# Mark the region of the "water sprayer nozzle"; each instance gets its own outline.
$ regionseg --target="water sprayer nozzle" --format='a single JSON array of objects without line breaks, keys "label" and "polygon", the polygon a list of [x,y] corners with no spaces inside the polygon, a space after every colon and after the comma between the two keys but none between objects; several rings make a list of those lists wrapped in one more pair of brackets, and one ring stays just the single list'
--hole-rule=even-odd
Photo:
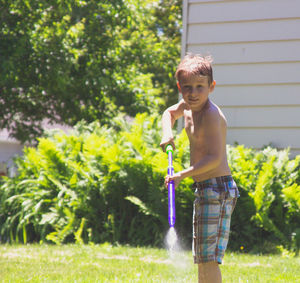
[{"label": "water sprayer nozzle", "polygon": [[173,154],[173,148],[171,144],[168,144],[166,147],[166,153],[172,152]]}]

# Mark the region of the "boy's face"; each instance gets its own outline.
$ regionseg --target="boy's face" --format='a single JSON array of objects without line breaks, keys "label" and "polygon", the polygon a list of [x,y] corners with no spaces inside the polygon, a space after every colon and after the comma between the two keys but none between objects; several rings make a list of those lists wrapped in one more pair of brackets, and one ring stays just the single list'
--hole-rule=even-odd
[{"label": "boy's face", "polygon": [[178,81],[178,86],[179,90],[182,94],[184,101],[190,106],[191,110],[201,110],[202,108],[205,104],[207,102],[208,96],[214,89],[215,85],[215,81],[212,82],[210,86],[208,83],[208,77],[204,76],[194,75],[189,75],[187,76],[183,76],[181,77],[179,83]]}]

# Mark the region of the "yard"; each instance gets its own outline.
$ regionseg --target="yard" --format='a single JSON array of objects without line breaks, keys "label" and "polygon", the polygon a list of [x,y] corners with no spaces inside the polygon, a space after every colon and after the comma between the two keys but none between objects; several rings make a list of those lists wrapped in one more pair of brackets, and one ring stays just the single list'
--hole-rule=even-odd
[{"label": "yard", "polygon": [[[112,246],[108,244],[100,245],[0,245],[0,282],[86,282],[197,282],[197,267],[193,264],[191,252],[187,251],[171,255],[167,250],[163,249],[120,246]],[[300,257],[286,257],[279,255],[253,255],[227,252],[222,266],[223,282],[228,283],[246,282],[251,283],[266,282],[300,282]]]}]

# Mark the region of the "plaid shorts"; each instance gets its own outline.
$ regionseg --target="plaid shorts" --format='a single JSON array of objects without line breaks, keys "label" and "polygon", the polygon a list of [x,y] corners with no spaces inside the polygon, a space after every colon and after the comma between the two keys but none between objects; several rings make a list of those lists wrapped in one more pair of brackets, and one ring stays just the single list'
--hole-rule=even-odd
[{"label": "plaid shorts", "polygon": [[224,176],[215,178],[200,182],[196,182],[192,185],[195,190],[195,196],[193,216],[193,249],[194,263],[197,264],[206,262],[215,261],[221,265],[227,245],[229,237],[231,215],[234,209],[239,193],[238,189],[232,177],[230,176]]}]

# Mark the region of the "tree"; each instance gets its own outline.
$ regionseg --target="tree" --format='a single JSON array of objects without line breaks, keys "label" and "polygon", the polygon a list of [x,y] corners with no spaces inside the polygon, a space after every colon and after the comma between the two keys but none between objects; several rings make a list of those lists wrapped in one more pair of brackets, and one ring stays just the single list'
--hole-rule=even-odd
[{"label": "tree", "polygon": [[1,64],[0,77],[0,113],[1,117],[0,128],[7,128],[13,137],[21,141],[31,140],[40,135],[42,131],[42,121],[72,125],[81,120],[89,122],[98,120],[103,124],[109,124],[112,118],[120,111],[134,117],[137,113],[155,111],[177,100],[176,85],[173,78],[176,66],[179,60],[181,15],[181,1],[175,0],[158,1],[140,0],[87,1],[73,0],[60,1],[8,0],[0,0],[1,7],[0,16],[0,60]]}]

